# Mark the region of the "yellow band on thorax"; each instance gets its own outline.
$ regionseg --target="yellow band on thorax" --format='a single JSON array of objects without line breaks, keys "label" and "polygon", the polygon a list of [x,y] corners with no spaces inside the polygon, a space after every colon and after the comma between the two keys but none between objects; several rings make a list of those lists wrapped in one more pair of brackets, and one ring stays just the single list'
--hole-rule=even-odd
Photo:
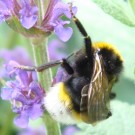
[{"label": "yellow band on thorax", "polygon": [[115,55],[119,57],[122,62],[123,60],[123,59],[119,52],[112,44],[104,42],[96,42],[92,44],[94,45],[92,46],[96,49],[99,49],[97,48],[101,49],[106,48],[108,50],[112,51]]}]

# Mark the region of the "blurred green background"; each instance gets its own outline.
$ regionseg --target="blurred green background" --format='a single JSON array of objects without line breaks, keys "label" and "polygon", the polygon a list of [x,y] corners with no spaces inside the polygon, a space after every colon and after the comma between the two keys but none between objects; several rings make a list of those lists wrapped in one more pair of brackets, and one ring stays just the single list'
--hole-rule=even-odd
[{"label": "blurred green background", "polygon": [[[86,29],[89,35],[90,35],[93,42],[100,41],[108,42],[117,47],[124,59],[124,69],[118,83],[113,87],[113,91],[117,94],[116,101],[117,102],[111,103],[116,107],[112,107],[112,111],[113,111],[115,115],[115,109],[117,110],[119,114],[123,114],[124,117],[129,124],[126,123],[123,127],[124,130],[125,126],[129,126],[129,130],[125,131],[124,134],[120,132],[119,131],[120,131],[119,127],[113,129],[112,132],[117,130],[118,132],[115,132],[111,134],[114,135],[118,135],[116,134],[123,135],[135,135],[134,129],[132,133],[128,132],[133,125],[135,125],[135,121],[132,120],[132,117],[134,117],[135,113],[130,113],[130,111],[135,112],[135,28],[122,23],[106,13],[94,3],[90,0],[83,0],[85,1],[77,0],[73,4],[78,7],[78,11],[76,16],[78,17]],[[0,25],[0,49],[4,48],[8,48],[12,49],[16,46],[20,46],[25,47],[28,51],[31,57],[32,57],[32,51],[29,40],[25,38],[19,34],[14,32],[4,23]],[[11,131],[10,134],[6,132],[10,127],[11,130],[13,126],[12,117],[13,119],[12,114],[13,115],[10,110],[10,105],[4,101],[4,103],[0,98],[0,134],[3,135],[9,135],[13,133]],[[69,54],[79,49],[83,46],[83,38],[78,31],[76,27],[72,22],[71,25],[73,27],[74,31],[72,38],[66,43],[66,53]],[[94,128],[90,126],[88,130],[88,125],[84,127],[86,127],[88,131],[86,134],[84,129],[80,134],[85,135],[101,135],[99,134],[106,135],[110,135],[106,130],[102,130],[106,127],[92,129]],[[124,5],[129,6],[127,2],[121,0],[120,2],[124,3]],[[49,40],[56,38],[56,36],[52,35]],[[125,110],[123,109],[128,110],[126,113],[121,111]],[[130,115],[129,120],[128,117],[128,112]],[[108,128],[112,128],[113,124],[113,122],[111,127],[107,127]],[[114,124],[118,124],[115,120]],[[0,58],[0,63],[2,60],[2,58]],[[89,131],[90,129],[92,132],[91,134]],[[103,131],[102,134],[98,132]],[[114,119],[118,119],[117,116]],[[132,125],[130,122],[128,121],[132,121]],[[78,126],[82,128],[84,126]],[[124,109],[120,108],[123,106]],[[102,127],[102,122],[100,126]],[[113,117],[112,118],[112,122],[113,121]],[[122,119],[124,122],[126,121]],[[108,125],[110,124],[106,124],[104,125]],[[4,127],[5,129],[2,128]],[[13,132],[14,134],[14,129]]]}]

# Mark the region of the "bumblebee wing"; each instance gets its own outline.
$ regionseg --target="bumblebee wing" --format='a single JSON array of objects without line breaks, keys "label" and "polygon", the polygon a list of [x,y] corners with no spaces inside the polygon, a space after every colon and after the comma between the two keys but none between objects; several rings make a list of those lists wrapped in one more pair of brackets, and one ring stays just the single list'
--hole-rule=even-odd
[{"label": "bumblebee wing", "polygon": [[[92,78],[89,87],[85,86],[82,91],[81,108],[81,117],[84,122],[89,123],[96,123],[96,122],[107,118],[109,111],[109,106],[106,105],[109,103],[109,93],[110,93],[108,81],[104,68],[103,63],[102,57],[97,54],[95,54],[95,61],[94,65]],[[85,109],[84,106],[83,108],[84,104],[88,106]],[[85,98],[88,98],[86,99],[84,99],[84,96],[85,94]]]},{"label": "bumblebee wing", "polygon": [[89,123],[88,112],[88,106],[87,108],[88,104],[88,95],[89,85],[87,85],[83,87],[81,94],[81,98],[80,111],[81,113],[80,114],[81,118],[84,122]]}]

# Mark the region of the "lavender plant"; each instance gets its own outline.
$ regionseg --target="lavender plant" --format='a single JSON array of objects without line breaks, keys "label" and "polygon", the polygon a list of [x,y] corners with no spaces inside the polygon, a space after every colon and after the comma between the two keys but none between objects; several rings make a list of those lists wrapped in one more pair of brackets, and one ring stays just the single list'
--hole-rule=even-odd
[{"label": "lavender plant", "polygon": [[[19,70],[14,70],[14,69],[10,71],[10,76],[14,77],[15,79],[16,80],[8,81],[6,83],[6,87],[3,87],[1,90],[1,96],[3,100],[7,100],[11,101],[12,105],[13,112],[17,113],[19,115],[14,119],[14,123],[18,126],[24,128],[26,128],[28,125],[29,119],[35,119],[39,117],[43,114],[43,110],[42,105],[44,96],[44,92],[40,85],[40,84],[37,83],[32,76],[32,73],[29,73],[23,70],[17,69]],[[10,68],[15,66],[19,66],[19,64],[11,60],[8,66],[10,66]]]},{"label": "lavender plant", "polygon": [[[32,65],[32,60],[29,56],[27,50],[24,50],[26,49],[19,47],[15,48],[11,50],[3,49],[0,52],[0,60],[4,61],[2,62],[4,66],[1,70],[0,72],[1,76],[0,78],[4,78],[9,80],[1,90],[1,98],[10,102],[12,106],[12,110],[15,114],[16,112],[16,117],[14,119],[14,124],[18,127],[25,128],[24,130],[19,132],[18,134],[20,135],[31,134],[31,135],[38,134],[45,135],[45,127],[43,128],[44,127],[37,129],[29,128],[29,119],[34,120],[38,118],[43,115],[44,110],[43,106],[43,102],[42,102],[45,95],[45,93],[38,82],[35,73],[29,72],[22,70],[18,69],[14,69],[15,66],[19,66],[19,64],[24,65]],[[59,52],[58,48],[61,50],[62,49],[63,49],[62,43],[58,40],[54,40],[49,43],[49,55],[50,59],[58,59],[61,55],[61,59],[65,54],[66,57],[66,54]],[[67,78],[67,74],[60,68],[57,73],[55,78],[53,79],[53,83],[56,83],[63,80]],[[69,126],[64,129],[63,134],[72,134],[78,131],[78,130],[79,129],[74,126]],[[18,58],[19,54],[23,58],[21,59]],[[56,43],[61,43],[60,46]],[[55,46],[52,48],[53,45],[57,45]],[[57,54],[59,53],[59,57]]]},{"label": "lavender plant", "polygon": [[[17,62],[22,65],[28,65],[32,66],[33,64],[32,60],[28,54],[27,50],[24,48],[18,46],[18,47],[11,49],[13,50],[5,49],[1,49],[0,52],[0,59],[1,63],[0,74],[0,78],[4,78],[6,77],[7,79],[8,74],[6,70],[6,67],[8,67],[8,64],[10,60],[16,61]],[[18,56],[22,57],[22,58],[21,60]]]},{"label": "lavender plant", "polygon": [[[35,64],[37,66],[47,62],[49,59],[48,49],[47,43],[48,45],[48,37],[51,33],[55,33],[61,40],[65,42],[65,41],[69,40],[73,32],[72,27],[66,27],[66,25],[70,23],[70,19],[72,19],[72,16],[70,12],[71,8],[69,4],[64,3],[60,0],[52,0],[48,1],[44,0],[0,0],[0,22],[4,21],[15,31],[21,34],[30,39],[32,45]],[[37,73],[38,79],[38,83],[33,80],[32,75],[26,71],[14,69],[10,67],[18,65],[18,64],[12,61],[6,68],[9,70],[10,77],[15,79],[6,83],[6,87],[2,88],[1,96],[4,100],[8,100],[12,101],[13,111],[19,115],[14,119],[15,124],[22,127],[27,127],[29,119],[34,119],[42,115],[43,111],[42,106],[42,102],[44,95],[43,89],[48,91],[52,81],[52,76],[50,71],[46,71],[41,73]],[[60,133],[59,126],[46,112],[44,118],[47,130],[47,134],[51,135],[52,134],[59,135]],[[76,13],[77,9],[76,7],[71,7],[74,14]],[[60,17],[64,16],[69,20],[64,20]],[[11,69],[8,69],[9,66]]]},{"label": "lavender plant", "polygon": [[[69,5],[58,0],[50,0],[50,2],[47,2],[43,0],[39,1],[29,0],[18,0],[20,1],[15,0],[9,1],[11,0],[1,0],[0,3],[0,21],[6,21],[8,25],[16,31],[19,32],[27,37],[41,36],[50,35],[51,32],[54,32],[61,40],[66,41],[71,37],[73,30],[72,32],[72,28],[68,27],[64,27],[65,25],[70,23],[70,21],[61,19],[61,16],[65,15],[68,19],[71,19],[72,17],[70,11]],[[76,7],[73,7],[73,13],[76,13],[77,10]]]}]

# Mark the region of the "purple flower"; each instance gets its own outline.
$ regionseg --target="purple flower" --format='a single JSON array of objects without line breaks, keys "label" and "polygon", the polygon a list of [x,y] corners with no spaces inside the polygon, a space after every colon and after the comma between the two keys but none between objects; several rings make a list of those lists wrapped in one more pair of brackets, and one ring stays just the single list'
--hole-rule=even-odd
[{"label": "purple flower", "polygon": [[[72,34],[72,28],[68,27],[64,27],[65,25],[70,23],[69,21],[65,21],[60,18],[60,17],[64,15],[68,18],[71,19],[72,17],[70,10],[70,5],[68,4],[62,3],[61,1],[57,0],[52,0],[52,1],[50,0],[50,3],[44,19],[42,25],[44,27],[48,29],[46,30],[54,30],[54,31],[59,38],[63,41],[68,41]],[[75,7],[73,7],[72,10],[74,14],[77,12],[77,8]]]},{"label": "purple flower", "polygon": [[48,47],[49,54],[50,60],[56,60],[64,58],[67,56],[65,52],[66,51],[65,44],[62,42],[58,40],[53,40],[49,42]]},{"label": "purple flower", "polygon": [[14,16],[18,18],[24,27],[28,29],[32,27],[36,22],[37,21],[38,9],[36,5],[34,4],[33,0],[18,0],[20,1],[14,0],[1,0],[0,3],[0,14],[1,18],[0,16],[0,21],[2,21],[13,17]]},{"label": "purple flower", "polygon": [[0,0],[0,22],[4,21],[10,17],[11,15],[11,9],[12,5],[11,1],[7,0]]},{"label": "purple flower", "polygon": [[30,65],[28,66],[32,65],[33,61],[32,63],[32,60],[28,54],[27,50],[21,47],[17,47],[11,50],[5,49],[1,49],[0,52],[0,59],[1,59],[5,62],[3,63],[8,63],[11,59],[21,64],[22,65]]},{"label": "purple flower", "polygon": [[[34,0],[4,0],[6,1],[2,0],[0,2],[0,21],[6,20],[9,19],[10,21],[10,25],[12,28],[18,32],[19,32],[26,36],[27,35],[28,37],[28,34],[25,33],[29,32],[27,30],[33,28],[31,32],[33,32],[34,29],[37,34],[38,35],[42,34],[42,37],[46,33],[50,34],[53,31],[62,41],[66,41],[69,40],[73,32],[72,28],[68,27],[66,27],[64,26],[70,23],[70,21],[69,21],[72,17],[70,9],[74,14],[77,12],[77,8],[75,7],[71,7],[71,5],[69,4],[64,3],[60,0],[51,0],[47,3],[49,4],[47,5],[44,4],[47,4],[45,0],[42,1],[46,8],[42,10],[43,17],[42,18],[38,16],[40,10],[38,6]],[[21,30],[20,31],[14,27],[11,26],[12,25],[11,21],[12,19],[14,23],[15,21],[19,27],[18,21],[26,30]],[[68,20],[64,20],[60,18],[65,15]],[[13,20],[15,19],[17,19],[18,20]],[[40,21],[41,23],[38,22]],[[40,34],[37,33],[39,32]]]},{"label": "purple flower", "polygon": [[52,86],[53,85],[57,83],[65,81],[71,77],[71,75],[70,75],[61,67],[59,68],[58,69],[56,75],[53,80]]},{"label": "purple flower", "polygon": [[32,60],[28,54],[26,49],[25,49],[21,47],[17,47],[11,50],[5,49],[1,49],[0,52],[0,60],[3,65],[5,66],[2,67],[1,65],[0,71],[0,75],[1,79],[3,77],[5,78],[7,75],[7,71],[6,73],[5,67],[7,67],[7,65],[11,59],[12,60],[15,61],[21,64],[22,65],[27,65],[32,66],[32,62],[33,64]]},{"label": "purple flower", "polygon": [[46,135],[46,131],[44,126],[40,126],[42,127],[34,128],[28,128],[20,132],[18,135]]},{"label": "purple flower", "polygon": [[80,130],[75,126],[67,126],[64,130],[63,135],[74,135]]},{"label": "purple flower", "polygon": [[18,66],[16,65],[19,64],[13,61],[11,63],[10,61],[10,66],[9,66],[11,69],[10,74],[11,77],[15,79],[13,81],[9,81],[6,83],[6,87],[2,88],[1,91],[1,97],[3,100],[7,100],[11,101],[12,105],[13,111],[14,112],[18,114],[14,121],[15,124],[20,127],[25,128],[28,126],[29,119],[36,119],[42,115],[43,111],[42,104],[44,96],[44,92],[40,85],[34,80],[31,72],[28,72],[23,70],[11,68],[12,67]]},{"label": "purple flower", "polygon": [[24,28],[29,29],[34,26],[38,19],[38,7],[34,5],[32,7],[32,5],[29,0],[25,1],[27,0],[23,0],[22,3],[21,8],[19,12],[20,16],[20,21],[23,27],[26,27]]}]

